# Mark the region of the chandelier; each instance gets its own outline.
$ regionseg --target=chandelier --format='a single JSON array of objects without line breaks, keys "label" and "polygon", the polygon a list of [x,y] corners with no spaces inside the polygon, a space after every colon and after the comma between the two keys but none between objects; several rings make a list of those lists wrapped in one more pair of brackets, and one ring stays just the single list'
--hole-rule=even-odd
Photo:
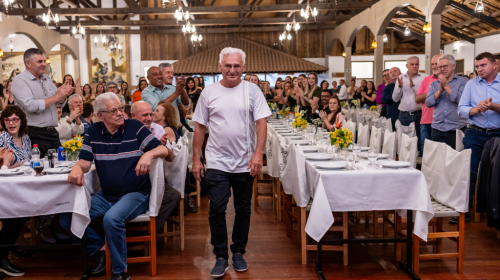
[{"label": "chandelier", "polygon": [[377,44],[376,40],[373,40],[371,46],[372,49],[376,49],[377,48]]},{"label": "chandelier", "polygon": [[190,23],[189,19],[187,19],[186,24],[183,25],[182,30],[185,36],[185,33],[196,33],[196,27]]},{"label": "chandelier", "polygon": [[307,2],[306,9],[301,9],[301,15],[306,21],[307,22],[309,17],[312,16],[316,22],[316,17],[318,14],[317,10],[316,8],[312,9],[309,4],[309,0]]},{"label": "chandelier", "polygon": [[428,22],[425,22],[423,26],[423,34],[430,34],[432,29],[431,26],[432,25]]},{"label": "chandelier", "polygon": [[406,36],[410,36],[411,34],[411,32],[407,24],[403,33],[405,37]]},{"label": "chandelier", "polygon": [[110,48],[112,52],[114,52],[118,51],[120,55],[121,53],[122,55],[122,45],[118,43],[117,45],[116,41],[114,44],[110,44]]},{"label": "chandelier", "polygon": [[11,52],[13,52],[14,47],[13,45],[12,38],[13,38],[17,35],[15,34],[9,34],[10,42],[9,47]]},{"label": "chandelier", "polygon": [[167,5],[171,3],[172,1],[174,2],[174,6],[178,5],[177,4],[175,0],[162,0],[162,8],[167,8]]},{"label": "chandelier", "polygon": [[47,14],[43,13],[42,19],[45,24],[45,26],[47,29],[51,21],[53,21],[57,27],[59,22],[59,18],[58,14],[53,14],[50,8],[50,4],[48,8]]},{"label": "chandelier", "polygon": [[295,13],[293,19],[292,24],[288,23],[287,22],[286,29],[289,33],[292,29],[296,32],[300,29],[300,25],[299,23],[295,21]]},{"label": "chandelier", "polygon": [[100,40],[102,45],[102,46],[106,46],[106,36],[103,35],[101,30],[100,29],[100,34],[99,36],[95,36],[94,41],[96,48],[98,43]]},{"label": "chandelier", "polygon": [[5,13],[8,14],[8,10],[9,6],[11,6],[14,2],[14,0],[2,0],[3,2],[3,4],[5,8]]},{"label": "chandelier", "polygon": [[386,43],[388,42],[388,38],[386,34],[384,34],[383,37],[383,42]]},{"label": "chandelier", "polygon": [[476,2],[475,11],[476,13],[480,13],[484,12],[484,5],[482,1],[483,0],[478,0],[477,4]]},{"label": "chandelier", "polygon": [[280,34],[279,39],[281,42],[282,45],[285,39],[289,41],[292,39],[291,33],[289,33],[286,29],[283,31],[284,32]]},{"label": "chandelier", "polygon": [[178,7],[180,8],[176,10],[174,16],[176,18],[177,24],[180,21],[187,21],[189,19],[190,15],[189,16],[189,11],[183,12],[183,8],[182,7]]},{"label": "chandelier", "polygon": [[201,34],[197,35],[199,34],[193,33],[195,34],[192,34],[190,38],[192,43],[193,43],[194,46],[196,46],[196,44],[201,47],[202,44],[201,43],[203,38]]},{"label": "chandelier", "polygon": [[80,21],[79,19],[78,24],[78,26],[72,28],[73,39],[77,35],[81,35],[82,39],[85,39],[85,28],[81,26]]}]

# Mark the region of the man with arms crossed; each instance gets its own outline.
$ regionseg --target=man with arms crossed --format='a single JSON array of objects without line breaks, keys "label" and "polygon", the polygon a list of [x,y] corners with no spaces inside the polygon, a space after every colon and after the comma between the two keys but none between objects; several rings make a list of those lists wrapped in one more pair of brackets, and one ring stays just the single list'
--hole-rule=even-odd
[{"label": "man with arms crossed", "polygon": [[[236,214],[233,229],[231,250],[233,254],[233,265],[238,272],[243,272],[247,270],[247,265],[243,257],[248,239],[248,235],[250,223],[251,203],[254,177],[261,172],[264,148],[267,134],[267,127],[266,118],[272,114],[263,95],[257,86],[241,79],[242,74],[245,70],[245,54],[242,50],[228,47],[223,49],[220,54],[219,67],[224,79],[205,88],[200,96],[193,119],[196,123],[193,145],[193,173],[198,182],[205,175],[207,186],[207,195],[210,201],[209,219],[211,234],[211,243],[214,247],[213,251],[216,256],[216,263],[210,275],[217,278],[223,276],[228,269],[228,242],[225,213],[230,196],[232,186],[234,197],[234,205]],[[206,149],[206,157],[207,169],[205,173],[199,156],[204,139],[205,129],[209,125],[210,131],[209,137]]]}]

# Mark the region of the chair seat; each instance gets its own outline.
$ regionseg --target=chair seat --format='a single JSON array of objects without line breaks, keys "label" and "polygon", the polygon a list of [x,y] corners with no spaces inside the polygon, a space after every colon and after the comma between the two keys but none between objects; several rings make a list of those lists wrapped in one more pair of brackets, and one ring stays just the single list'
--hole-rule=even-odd
[{"label": "chair seat", "polygon": [[306,211],[310,212],[312,206],[313,200],[312,198],[311,198],[308,203],[306,207]]},{"label": "chair seat", "polygon": [[148,213],[144,213],[146,214],[142,214],[133,219],[129,221],[129,223],[140,222],[148,222],[150,221],[150,217]]},{"label": "chair seat", "polygon": [[262,170],[261,170],[260,174],[268,174],[268,167],[266,166],[262,166]]},{"label": "chair seat", "polygon": [[460,213],[449,207],[434,200],[433,199],[432,204],[434,213],[434,217],[438,218],[447,217],[459,217],[460,215]]}]

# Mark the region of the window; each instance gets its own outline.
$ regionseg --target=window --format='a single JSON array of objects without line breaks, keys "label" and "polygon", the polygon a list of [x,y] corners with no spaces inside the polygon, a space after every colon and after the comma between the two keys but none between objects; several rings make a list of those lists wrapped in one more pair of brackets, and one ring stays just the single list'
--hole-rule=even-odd
[{"label": "window", "polygon": [[398,67],[400,69],[401,73],[403,73],[407,71],[406,64],[406,60],[401,60],[403,61],[385,61],[384,64],[384,69],[390,69],[394,67]]},{"label": "window", "polygon": [[351,65],[352,73],[352,77],[354,77],[357,79],[373,79],[374,66],[373,62],[364,61],[361,61],[357,62],[352,62],[352,67]]}]

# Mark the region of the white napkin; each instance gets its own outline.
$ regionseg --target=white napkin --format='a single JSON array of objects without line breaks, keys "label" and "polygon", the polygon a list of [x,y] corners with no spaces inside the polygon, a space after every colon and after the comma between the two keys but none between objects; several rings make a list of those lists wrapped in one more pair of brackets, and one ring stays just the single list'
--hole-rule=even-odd
[{"label": "white napkin", "polygon": [[402,126],[399,120],[397,120],[395,125],[397,134],[396,142],[398,155],[400,152],[400,147],[401,139],[401,135],[404,134],[408,135],[410,138],[413,137],[417,136],[415,129],[415,123],[413,122],[408,126]]},{"label": "white napkin", "polygon": [[358,131],[358,135],[357,144],[359,144],[361,146],[365,146],[365,147],[369,145],[369,141],[370,137],[369,127],[360,123],[358,127],[359,127]]},{"label": "white napkin", "polygon": [[464,132],[460,130],[456,130],[456,151],[460,151],[459,152],[464,150],[463,137],[464,139]]},{"label": "white napkin", "polygon": [[370,139],[370,143],[369,145],[370,149],[375,149],[377,153],[380,153],[381,148],[382,136],[382,128],[377,128],[376,126],[372,126],[371,134]]},{"label": "white napkin", "polygon": [[396,158],[396,132],[391,132],[387,129],[386,128],[384,135],[383,145],[382,149],[382,153],[387,154],[389,154],[389,158],[393,159],[394,161]]}]

